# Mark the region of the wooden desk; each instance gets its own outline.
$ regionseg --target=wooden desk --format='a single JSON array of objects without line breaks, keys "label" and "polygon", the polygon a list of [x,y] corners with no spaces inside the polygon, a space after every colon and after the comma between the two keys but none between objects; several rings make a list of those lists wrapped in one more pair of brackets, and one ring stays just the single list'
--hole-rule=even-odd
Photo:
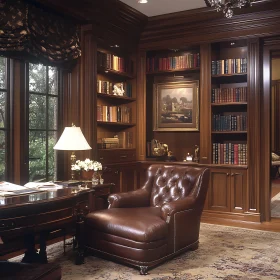
[{"label": "wooden desk", "polygon": [[[72,229],[76,226],[77,230],[76,234],[79,235],[80,229],[83,223],[83,217],[90,211],[94,211],[96,207],[95,199],[98,198],[100,190],[109,193],[113,184],[105,184],[96,186],[92,188],[83,189],[78,187],[66,187],[59,189],[29,194],[5,197],[0,197],[0,235],[4,243],[0,247],[0,255],[4,255],[12,251],[18,250],[20,248],[13,247],[7,249],[7,245],[15,243],[20,238],[24,240],[26,249],[25,255],[22,261],[30,263],[35,262],[47,263],[46,244],[46,239],[50,231],[61,229]],[[40,248],[39,255],[35,247],[35,236],[40,235]],[[77,238],[78,244],[77,263],[79,263],[79,255],[81,252],[79,242],[79,238]]]}]

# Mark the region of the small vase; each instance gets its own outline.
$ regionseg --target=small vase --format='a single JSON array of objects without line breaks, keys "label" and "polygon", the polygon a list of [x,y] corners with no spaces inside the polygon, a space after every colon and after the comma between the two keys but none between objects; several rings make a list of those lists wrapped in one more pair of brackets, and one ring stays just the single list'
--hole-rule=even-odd
[{"label": "small vase", "polygon": [[98,171],[94,171],[92,175],[92,185],[98,185],[99,183],[99,179],[100,177]]},{"label": "small vase", "polygon": [[94,170],[90,170],[88,171],[82,170],[81,173],[81,179],[84,180],[90,181],[92,178],[94,172],[92,171]]}]

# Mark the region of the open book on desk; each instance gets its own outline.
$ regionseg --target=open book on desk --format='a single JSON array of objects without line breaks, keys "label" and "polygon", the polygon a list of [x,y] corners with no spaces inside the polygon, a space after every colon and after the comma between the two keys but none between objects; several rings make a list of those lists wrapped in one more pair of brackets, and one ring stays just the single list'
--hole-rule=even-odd
[{"label": "open book on desk", "polygon": [[19,185],[4,181],[1,181],[0,184],[0,196],[5,196],[20,195],[37,192],[41,190],[39,190],[34,188]]}]

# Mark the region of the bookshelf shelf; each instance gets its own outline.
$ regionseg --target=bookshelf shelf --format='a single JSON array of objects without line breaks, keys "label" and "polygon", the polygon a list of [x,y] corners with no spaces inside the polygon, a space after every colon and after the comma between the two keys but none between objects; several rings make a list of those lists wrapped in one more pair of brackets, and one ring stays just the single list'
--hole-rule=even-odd
[{"label": "bookshelf shelf", "polygon": [[247,134],[247,131],[212,131],[212,134]]},{"label": "bookshelf shelf", "polygon": [[215,107],[216,106],[238,106],[242,105],[247,106],[247,102],[226,102],[224,103],[211,103],[211,106]]},{"label": "bookshelf shelf", "polygon": [[131,151],[136,149],[134,148],[111,148],[103,149],[101,148],[98,150],[103,151],[109,151],[107,150],[114,151],[127,151],[125,150]]},{"label": "bookshelf shelf", "polygon": [[247,75],[247,73],[236,73],[232,74],[224,74],[216,75],[212,75],[212,78],[216,78],[227,77],[234,77],[236,76],[241,77],[239,76],[243,77],[242,76],[246,77]]},{"label": "bookshelf shelf", "polygon": [[200,67],[197,67],[193,68],[184,68],[176,69],[166,70],[154,71],[150,71],[145,74],[151,75],[158,74],[171,73],[186,72],[184,73],[191,72],[196,72],[200,71]]},{"label": "bookshelf shelf", "polygon": [[118,96],[110,94],[101,93],[97,92],[97,96],[100,98],[111,99],[109,100],[115,101],[128,102],[132,102],[136,101],[136,98],[134,98],[123,96]]},{"label": "bookshelf shelf", "polygon": [[99,121],[97,121],[98,126],[99,125],[112,126],[124,126],[131,127],[136,125],[135,123],[131,123],[115,122]]},{"label": "bookshelf shelf", "polygon": [[109,75],[115,77],[121,77],[131,79],[136,78],[133,75],[128,73],[119,71],[104,67],[100,66],[98,68],[98,72],[101,73],[102,73],[109,76]]}]

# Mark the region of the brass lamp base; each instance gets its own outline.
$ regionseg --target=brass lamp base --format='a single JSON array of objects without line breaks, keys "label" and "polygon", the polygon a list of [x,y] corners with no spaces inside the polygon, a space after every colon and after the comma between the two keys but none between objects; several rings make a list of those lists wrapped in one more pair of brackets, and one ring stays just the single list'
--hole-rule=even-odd
[{"label": "brass lamp base", "polygon": [[73,166],[76,162],[76,156],[74,151],[73,150],[70,158],[71,160],[71,180],[73,180],[74,182],[75,178],[75,170],[72,170],[72,164]]}]

